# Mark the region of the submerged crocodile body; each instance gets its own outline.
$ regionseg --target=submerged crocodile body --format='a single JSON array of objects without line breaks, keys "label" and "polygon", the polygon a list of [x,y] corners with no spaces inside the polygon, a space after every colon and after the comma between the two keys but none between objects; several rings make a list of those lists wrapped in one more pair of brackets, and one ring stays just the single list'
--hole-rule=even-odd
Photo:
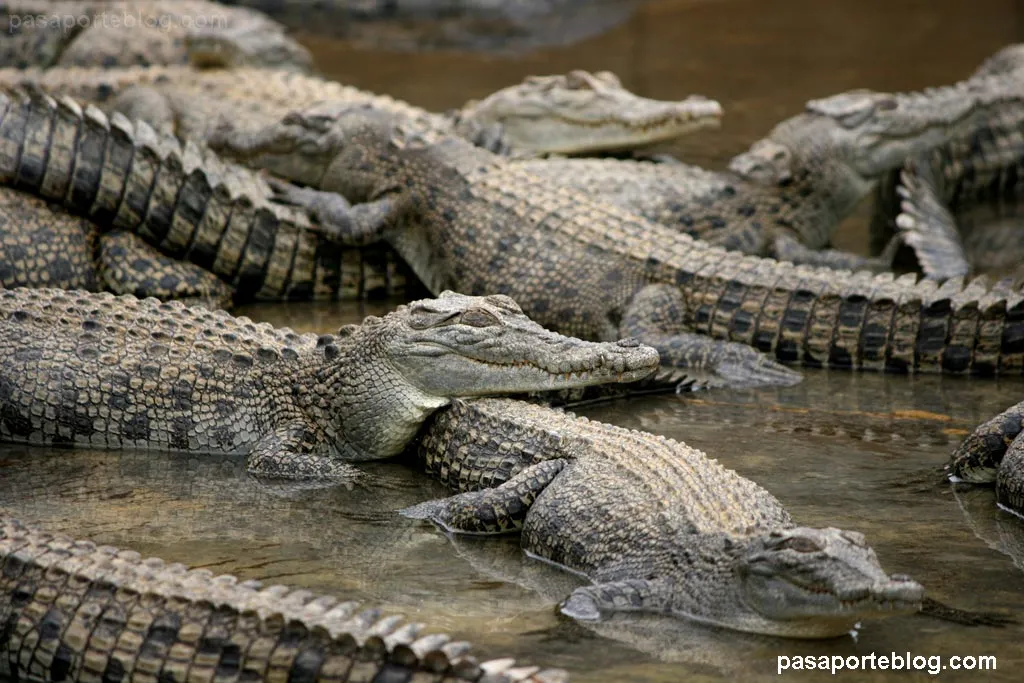
[{"label": "submerged crocodile body", "polygon": [[21,288],[0,291],[0,435],[5,441],[248,455],[249,471],[286,478],[346,477],[352,470],[344,461],[390,457],[401,451],[426,417],[454,397],[550,390],[643,378],[658,368],[656,351],[631,342],[594,344],[549,332],[527,318],[508,296],[468,297],[451,293],[403,306],[382,318],[369,317],[359,326],[347,326],[334,335],[301,334],[217,312],[149,299],[72,291]]},{"label": "submerged crocodile body", "polygon": [[214,275],[192,264],[168,258],[133,234],[122,231],[103,232],[95,223],[24,193],[7,187],[0,187],[0,287],[46,287],[100,291],[197,303],[217,308],[230,306],[232,290]]},{"label": "submerged crocodile body", "polygon": [[[0,5],[0,28],[4,28],[5,39],[0,46],[0,67],[100,67],[199,63],[229,66],[259,66],[306,71],[312,67],[312,57],[306,49],[285,34],[284,27],[261,13],[243,8],[233,8],[205,0],[38,0],[4,0]],[[208,43],[217,46],[213,50],[206,47]]]},{"label": "submerged crocodile body", "polygon": [[1020,402],[979,426],[955,450],[947,469],[954,480],[976,483],[995,483],[997,502],[1003,507],[1024,517],[1024,435],[1024,402]]},{"label": "submerged crocodile body", "polygon": [[19,70],[0,70],[0,86],[34,85],[53,95],[66,95],[147,122],[155,128],[198,143],[206,139],[224,118],[251,131],[276,121],[289,112],[328,100],[369,106],[405,120],[409,125],[434,133],[456,134],[493,149],[523,154],[554,153],[586,153],[639,147],[718,125],[722,112],[719,103],[697,95],[677,102],[646,99],[627,91],[612,73],[575,71],[563,75],[531,77],[450,114],[436,114],[384,95],[378,95],[312,76],[269,69],[194,69],[183,67],[166,68]]},{"label": "submerged crocodile body", "polygon": [[490,153],[453,138],[431,141],[406,139],[376,113],[326,107],[288,117],[254,137],[225,130],[211,144],[230,156],[243,157],[299,181],[361,201],[371,198],[387,204],[393,216],[383,234],[431,291],[508,292],[545,327],[592,340],[634,336],[658,349],[665,365],[682,365],[715,373],[725,384],[792,382],[793,373],[753,352],[751,345],[781,361],[840,368],[1019,375],[1024,367],[1024,294],[1004,288],[990,289],[982,283],[938,285],[885,273],[877,276],[795,266],[714,248],[576,192],[550,186]]},{"label": "submerged crocodile body", "polygon": [[510,658],[479,663],[468,653],[470,645],[442,634],[422,635],[423,625],[380,614],[379,610],[304,590],[246,581],[152,558],[142,559],[138,553],[76,540],[22,525],[6,511],[0,511],[0,624],[5,636],[0,644],[0,677],[17,681],[67,681],[71,683],[115,679],[181,681],[202,678],[212,680],[302,680],[314,683],[357,681],[476,681],[482,683],[557,683],[569,679],[565,671],[517,665]]},{"label": "submerged crocodile body", "polygon": [[[118,113],[108,118],[92,106],[83,109],[73,100],[17,91],[0,94],[0,185],[12,186],[54,202],[104,228],[135,233],[166,255],[182,262],[174,270],[195,274],[193,264],[216,275],[233,290],[235,300],[359,299],[371,295],[398,295],[407,292],[406,269],[392,252],[381,247],[341,247],[332,229],[348,229],[342,224],[330,226],[331,216],[321,217],[302,208],[284,206],[273,200],[275,193],[262,174],[222,160],[205,147],[179,143],[173,136],[157,134],[143,122],[132,123]],[[27,271],[41,266],[17,257],[6,264],[16,273],[12,280],[29,284],[33,275]],[[11,239],[31,240],[29,228],[54,216],[43,213],[17,225]]]},{"label": "submerged crocodile body", "polygon": [[846,531],[797,527],[779,501],[758,486],[686,445],[661,437],[582,419],[558,410],[506,399],[457,401],[426,424],[418,449],[428,471],[461,494],[405,509],[405,516],[431,520],[453,533],[488,534],[521,531],[524,551],[588,577],[594,585],[576,589],[560,608],[569,616],[592,620],[616,611],[644,611],[667,614],[743,631],[804,638],[843,636],[862,618],[918,611],[923,599],[923,588],[905,576],[887,576],[861,534]]},{"label": "submerged crocodile body", "polygon": [[[1024,168],[1024,110],[1008,108],[992,115],[985,123],[966,135],[955,138],[928,153],[909,159],[902,173],[897,191],[901,199],[900,212],[895,224],[904,242],[914,250],[916,259],[926,276],[938,280],[981,273],[1005,273],[1020,267],[1024,261],[1024,251],[1020,246],[1020,225],[1010,220],[1017,215],[1021,192],[1021,172]],[[981,212],[995,214],[981,217]]]}]

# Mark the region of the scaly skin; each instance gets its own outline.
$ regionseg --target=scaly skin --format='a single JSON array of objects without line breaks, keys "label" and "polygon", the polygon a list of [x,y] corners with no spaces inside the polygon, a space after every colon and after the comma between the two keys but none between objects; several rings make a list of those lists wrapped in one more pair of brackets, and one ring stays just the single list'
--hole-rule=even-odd
[{"label": "scaly skin", "polygon": [[506,140],[518,152],[577,154],[633,150],[673,139],[690,132],[719,125],[722,109],[718,102],[696,95],[677,102],[654,100],[638,96],[624,88],[616,75],[607,71],[592,73],[576,69],[566,74],[527,78],[522,84],[500,90],[479,102],[469,102],[459,111],[459,119],[473,122],[476,126],[500,125]]},{"label": "scaly skin", "polygon": [[131,233],[122,231],[102,232],[99,226],[84,218],[78,217],[25,193],[6,187],[0,187],[0,287],[46,287],[100,291],[196,303],[216,308],[229,307],[232,299],[232,290],[214,275],[192,264],[168,258]]},{"label": "scaly skin", "polygon": [[242,8],[231,8],[204,0],[135,0],[128,2],[113,0],[6,0],[0,4],[0,13],[6,17],[7,31],[0,52],[0,67],[99,67],[188,64],[231,66],[261,66],[306,72],[312,67],[312,57],[306,49],[286,35],[282,26],[262,14]]},{"label": "scaly skin", "polygon": [[578,70],[562,76],[532,77],[448,115],[435,114],[404,102],[315,77],[266,69],[194,69],[172,66],[166,68],[98,69],[0,70],[0,85],[15,86],[33,84],[53,95],[65,95],[146,121],[155,128],[198,143],[207,138],[222,119],[254,131],[278,120],[287,113],[326,100],[364,104],[399,117],[428,131],[459,135],[492,149],[526,155],[554,152],[587,153],[622,147],[633,148],[719,124],[721,109],[718,103],[696,95],[675,103],[642,98],[621,87],[607,71],[596,76]]},{"label": "scaly skin", "polygon": [[[281,206],[263,174],[223,161],[207,149],[156,133],[142,122],[133,124],[118,113],[109,118],[91,106],[83,111],[75,101],[16,91],[0,94],[0,185],[11,185],[52,201],[105,227],[135,233],[171,258],[191,263],[215,274],[235,292],[235,300],[360,299],[372,294],[392,295],[406,293],[404,269],[392,252],[378,247],[361,248],[359,239],[344,248],[337,242],[358,228],[347,214],[339,218],[319,211],[317,194],[292,188],[311,209]],[[16,231],[23,232],[46,215],[22,223]],[[15,279],[28,284],[34,275],[23,271]],[[196,272],[186,262],[176,269]],[[15,270],[25,267],[24,262],[14,261]]]},{"label": "scaly skin", "polygon": [[1020,189],[1021,170],[1024,165],[1024,110],[1017,107],[994,112],[982,125],[926,153],[909,159],[903,170],[897,192],[902,199],[895,223],[904,242],[914,250],[917,260],[926,276],[938,280],[983,272],[1004,273],[1020,265],[1024,254],[1020,249],[1019,226],[996,221],[978,225],[979,219],[970,212],[982,205],[991,209],[997,219],[1014,216]]},{"label": "scaly skin", "polygon": [[453,533],[493,534],[521,530],[523,550],[588,577],[595,584],[575,590],[560,608],[569,616],[590,620],[618,610],[664,613],[743,631],[802,638],[827,638],[846,634],[863,618],[919,611],[923,597],[923,587],[904,576],[887,576],[861,534],[846,531],[797,527],[779,502],[760,487],[682,443],[579,418],[561,411],[511,400],[458,401],[426,425],[418,450],[429,472],[462,494],[404,509],[405,516],[431,520]]},{"label": "scaly skin", "polygon": [[0,416],[0,435],[9,442],[247,454],[250,471],[287,478],[327,478],[346,475],[352,469],[342,461],[384,458],[398,454],[429,414],[455,397],[551,390],[644,378],[657,368],[656,351],[631,342],[594,344],[548,332],[525,316],[508,296],[470,297],[450,293],[404,306],[382,318],[368,317],[361,326],[346,326],[336,335],[300,335],[226,314],[156,301],[73,291],[18,289],[0,291]]},{"label": "scaly skin", "polygon": [[1003,507],[1024,516],[1024,435],[1024,402],[1020,402],[977,427],[973,433],[965,439],[955,451],[947,468],[953,480],[987,484],[995,483],[997,502]]},{"label": "scaly skin", "polygon": [[[876,276],[794,266],[711,247],[576,192],[552,187],[483,150],[451,137],[438,141],[404,138],[394,125],[375,114],[327,107],[290,116],[254,137],[225,130],[212,144],[230,156],[243,157],[299,181],[360,201],[370,199],[389,204],[394,214],[385,235],[432,292],[448,288],[471,293],[508,292],[537,320],[551,329],[590,339],[612,339],[629,334],[659,349],[665,365],[682,365],[715,373],[725,384],[792,382],[764,357],[751,355],[750,344],[782,361],[856,369],[1020,375],[1024,361],[1024,296],[1015,291],[949,282],[942,286],[886,274]],[[707,336],[743,343],[722,345]]]},{"label": "scaly skin", "polygon": [[518,667],[509,659],[479,663],[468,653],[469,645],[442,634],[421,635],[423,624],[407,623],[399,617],[382,617],[379,611],[356,603],[280,585],[269,586],[166,562],[157,558],[142,559],[138,553],[48,533],[19,523],[10,513],[0,509],[0,625],[5,636],[0,645],[0,677],[29,682],[66,681],[74,683],[104,679],[219,680],[303,680],[316,683],[374,680],[512,683],[556,683],[569,679],[564,670]]}]

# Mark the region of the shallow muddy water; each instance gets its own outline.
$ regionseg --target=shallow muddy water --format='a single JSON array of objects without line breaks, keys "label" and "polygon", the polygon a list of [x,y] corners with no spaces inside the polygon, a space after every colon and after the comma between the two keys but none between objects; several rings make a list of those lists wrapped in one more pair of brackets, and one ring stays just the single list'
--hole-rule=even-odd
[{"label": "shallow muddy water", "polygon": [[[866,622],[856,637],[812,643],[748,637],[649,618],[614,621],[592,630],[557,618],[554,607],[575,580],[522,557],[513,539],[455,543],[430,526],[401,518],[394,510],[445,493],[406,463],[365,464],[366,478],[353,488],[293,490],[265,485],[246,476],[240,459],[4,447],[0,448],[0,505],[49,529],[249,578],[293,584],[367,600],[474,641],[479,656],[513,655],[523,661],[570,669],[576,681],[710,681],[776,679],[777,656],[824,655],[998,656],[997,672],[942,671],[941,680],[1022,680],[1024,627],[968,628],[918,616]],[[652,397],[588,407],[581,414],[683,440],[756,481],[780,498],[801,525],[850,528],[865,533],[888,571],[909,573],[939,599],[965,609],[1010,611],[1024,619],[1024,522],[995,508],[992,490],[954,490],[939,473],[953,446],[973,425],[1023,398],[1024,382],[806,371],[805,383],[789,389]],[[722,101],[726,114],[722,130],[696,134],[671,149],[685,160],[717,168],[808,99],[855,87],[912,89],[961,79],[998,46],[1021,39],[1022,5],[1010,0],[940,1],[682,0],[650,3],[619,29],[589,41],[512,60],[478,55],[364,53],[314,37],[307,40],[328,76],[435,109],[449,108],[535,73],[552,73],[577,68],[614,70],[627,86],[644,95],[667,98],[698,92]],[[244,315],[306,331],[328,331],[394,305],[380,302],[366,305],[259,305],[239,310]],[[840,673],[840,680],[911,681],[934,677],[925,671]],[[866,238],[862,223],[853,219],[837,243],[864,252]],[[824,681],[821,672],[790,677]]]}]

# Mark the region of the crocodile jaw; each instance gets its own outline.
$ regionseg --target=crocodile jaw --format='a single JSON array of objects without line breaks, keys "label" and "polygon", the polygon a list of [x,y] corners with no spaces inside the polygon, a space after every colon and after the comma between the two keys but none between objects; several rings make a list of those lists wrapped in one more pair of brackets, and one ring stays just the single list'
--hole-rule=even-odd
[{"label": "crocodile jaw", "polygon": [[866,618],[913,613],[919,610],[924,596],[924,587],[904,575],[885,575],[872,549],[866,545],[861,534],[831,528],[823,529],[794,528],[775,532],[755,540],[739,567],[741,602],[750,613],[746,626],[741,616],[738,628],[769,634],[800,638],[826,638],[845,635],[861,620]]}]

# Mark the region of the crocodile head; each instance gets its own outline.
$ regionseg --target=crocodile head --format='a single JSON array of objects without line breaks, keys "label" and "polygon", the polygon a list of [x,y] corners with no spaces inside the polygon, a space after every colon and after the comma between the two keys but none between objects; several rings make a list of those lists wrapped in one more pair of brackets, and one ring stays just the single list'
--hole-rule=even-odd
[{"label": "crocodile head", "polygon": [[729,169],[748,179],[764,183],[784,181],[792,176],[798,168],[819,168],[823,159],[840,164],[860,178],[867,187],[887,171],[901,166],[907,157],[920,153],[947,140],[953,128],[968,118],[977,109],[976,100],[965,83],[908,94],[893,94],[864,90],[855,90],[808,102],[804,112],[776,125],[769,135],[731,161]]},{"label": "crocodile head", "polygon": [[880,565],[874,552],[866,543],[863,534],[831,528],[820,529],[796,527],[751,538],[738,560],[736,570],[740,583],[739,608],[734,627],[747,631],[799,638],[822,638],[840,636],[850,631],[861,619],[920,611],[924,593],[922,586],[904,575],[887,575]]},{"label": "crocodile head", "polygon": [[588,342],[550,332],[527,317],[513,300],[505,295],[467,296],[445,290],[435,299],[425,299],[402,306],[382,318],[367,318],[362,325],[354,328],[331,354],[337,361],[328,360],[316,387],[334,387],[342,377],[346,387],[328,392],[340,431],[345,434],[346,457],[354,460],[387,457],[401,452],[430,413],[456,398],[574,388],[612,382],[629,382],[644,378],[658,370],[658,351],[629,339],[604,343]]},{"label": "crocodile head", "polygon": [[606,343],[588,342],[551,332],[527,317],[512,298],[502,295],[475,297],[445,291],[438,298],[417,301],[391,314],[399,331],[389,340],[388,353],[390,362],[406,381],[424,393],[450,398],[559,389],[618,381],[636,381],[657,370],[659,358],[656,351],[631,340]]},{"label": "crocodile head", "polygon": [[477,125],[500,124],[506,140],[513,148],[540,153],[581,154],[632,149],[672,139],[696,130],[719,125],[723,110],[718,102],[696,95],[677,102],[655,100],[638,96],[626,89],[613,73],[605,71],[594,73],[578,70],[566,74],[527,78],[523,83],[500,90],[481,101],[468,103],[459,116]]},{"label": "crocodile head", "polygon": [[284,33],[278,25],[269,22],[245,21],[229,27],[217,26],[192,28],[185,38],[189,62],[197,68],[237,68],[244,67],[280,69],[305,73],[312,71],[313,57],[304,47]]}]

